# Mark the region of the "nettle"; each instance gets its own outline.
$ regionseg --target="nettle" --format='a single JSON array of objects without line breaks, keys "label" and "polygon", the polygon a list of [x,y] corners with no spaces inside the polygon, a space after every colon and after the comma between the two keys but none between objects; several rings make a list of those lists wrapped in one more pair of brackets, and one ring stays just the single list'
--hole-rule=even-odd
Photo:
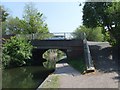
[{"label": "nettle", "polygon": [[26,64],[26,60],[31,58],[32,54],[31,51],[33,47],[30,43],[30,42],[21,37],[19,37],[19,38],[14,36],[14,37],[9,38],[11,39],[6,40],[6,41],[3,45],[3,49],[2,60],[2,64],[4,68],[16,66],[21,66],[25,64]]}]

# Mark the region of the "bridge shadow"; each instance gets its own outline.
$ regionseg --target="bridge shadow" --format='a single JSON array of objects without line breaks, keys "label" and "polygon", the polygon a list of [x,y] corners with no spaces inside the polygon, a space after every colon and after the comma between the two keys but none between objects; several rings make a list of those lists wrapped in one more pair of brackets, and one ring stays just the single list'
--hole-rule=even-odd
[{"label": "bridge shadow", "polygon": [[90,47],[91,54],[94,64],[95,67],[98,72],[106,73],[110,73],[115,72],[119,75],[117,76],[116,76],[112,79],[115,79],[119,81],[120,81],[120,62],[119,58],[120,52],[119,51],[120,49],[117,47],[110,47],[106,45],[100,46],[102,45],[89,45]]}]

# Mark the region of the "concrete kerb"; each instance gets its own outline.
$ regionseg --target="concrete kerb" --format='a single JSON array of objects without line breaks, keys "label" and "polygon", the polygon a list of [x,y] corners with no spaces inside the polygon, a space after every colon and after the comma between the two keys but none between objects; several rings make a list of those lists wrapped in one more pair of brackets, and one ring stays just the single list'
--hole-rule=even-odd
[{"label": "concrete kerb", "polygon": [[[48,76],[42,83],[36,90],[39,90],[43,88],[47,88],[49,87],[44,87],[45,84],[49,82],[51,82],[52,77],[57,76],[57,75],[53,73],[53,74],[48,75]],[[54,87],[53,86],[53,88],[54,88]]]},{"label": "concrete kerb", "polygon": [[39,89],[44,87],[43,86],[46,82],[50,80],[51,75],[49,75],[42,83],[36,90],[41,90]]}]

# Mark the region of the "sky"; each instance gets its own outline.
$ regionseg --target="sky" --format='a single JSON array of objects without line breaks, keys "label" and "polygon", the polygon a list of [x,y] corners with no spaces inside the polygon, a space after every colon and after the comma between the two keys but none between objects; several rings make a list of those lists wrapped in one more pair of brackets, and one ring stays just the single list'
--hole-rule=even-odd
[{"label": "sky", "polygon": [[[48,25],[48,28],[51,33],[58,32],[73,32],[78,26],[82,25],[82,14],[83,16],[82,11],[83,6],[84,5],[80,6],[79,5],[80,2],[76,1],[78,2],[34,2],[35,6],[46,18],[45,17],[45,21]],[[11,16],[16,17],[16,16],[20,18],[21,19],[22,19],[24,8],[24,7],[27,2],[3,2],[1,3],[10,14]]]}]

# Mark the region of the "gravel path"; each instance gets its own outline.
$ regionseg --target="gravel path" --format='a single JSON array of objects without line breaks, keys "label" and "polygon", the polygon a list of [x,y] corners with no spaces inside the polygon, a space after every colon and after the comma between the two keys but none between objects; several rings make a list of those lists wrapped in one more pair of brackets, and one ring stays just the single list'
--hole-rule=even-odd
[{"label": "gravel path", "polygon": [[87,73],[89,74],[82,75],[74,69],[67,64],[68,63],[63,63],[57,64],[57,68],[55,72],[55,74],[56,74],[60,75],[61,79],[60,77],[60,88],[118,88],[118,83],[120,79],[119,74],[118,64],[115,62],[119,61],[117,60],[117,56],[115,55],[114,57],[114,53],[113,53],[110,45],[106,42],[105,43],[101,42],[88,42],[94,63],[96,68],[96,72],[92,73]]}]

